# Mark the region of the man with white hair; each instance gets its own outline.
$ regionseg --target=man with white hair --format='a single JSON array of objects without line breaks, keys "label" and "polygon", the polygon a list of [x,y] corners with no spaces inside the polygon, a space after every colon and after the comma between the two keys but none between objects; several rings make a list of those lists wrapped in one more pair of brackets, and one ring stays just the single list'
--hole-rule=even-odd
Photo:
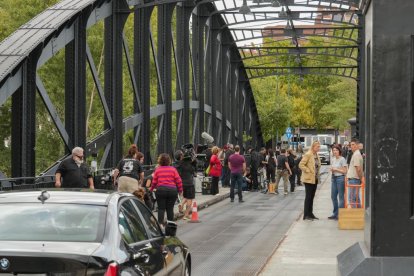
[{"label": "man with white hair", "polygon": [[87,188],[94,189],[93,179],[89,169],[84,160],[84,152],[83,148],[79,147],[75,147],[72,151],[72,155],[67,158],[61,162],[56,172],[55,177],[55,187],[58,188],[62,187],[65,188]]}]

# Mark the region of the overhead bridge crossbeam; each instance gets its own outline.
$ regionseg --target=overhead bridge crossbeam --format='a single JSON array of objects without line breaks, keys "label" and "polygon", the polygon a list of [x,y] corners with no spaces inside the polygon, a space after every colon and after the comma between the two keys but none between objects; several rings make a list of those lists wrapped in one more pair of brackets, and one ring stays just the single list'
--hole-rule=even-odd
[{"label": "overhead bridge crossbeam", "polygon": [[244,67],[250,79],[268,77],[266,76],[285,75],[289,75],[293,74],[298,75],[312,74],[317,75],[332,75],[354,79],[357,79],[357,66],[323,66],[319,67]]},{"label": "overhead bridge crossbeam", "polygon": [[338,46],[324,47],[320,46],[287,47],[267,46],[258,46],[256,47],[238,47],[241,56],[243,60],[254,59],[259,59],[263,57],[272,56],[284,56],[295,55],[299,54],[303,56],[305,55],[320,56],[331,56],[341,58],[348,58],[357,61],[358,51],[358,46]]}]

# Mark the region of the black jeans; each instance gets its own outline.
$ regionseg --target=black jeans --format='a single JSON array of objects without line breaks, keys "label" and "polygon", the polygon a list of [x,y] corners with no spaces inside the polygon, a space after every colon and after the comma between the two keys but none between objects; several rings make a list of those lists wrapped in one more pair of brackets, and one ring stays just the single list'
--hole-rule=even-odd
[{"label": "black jeans", "polygon": [[219,177],[213,176],[212,175],[211,191],[211,195],[215,195],[219,193],[219,186],[218,188]]},{"label": "black jeans", "polygon": [[304,204],[304,218],[308,217],[312,217],[314,216],[313,211],[313,204],[315,193],[317,189],[317,184],[314,184],[304,183],[305,187],[306,194]]},{"label": "black jeans", "polygon": [[[257,170],[259,170],[255,167],[251,167],[252,183],[253,181],[252,187],[253,185],[253,189],[258,189],[258,185],[259,185],[258,181],[258,177]],[[233,178],[233,173],[232,175],[232,180]]]},{"label": "black jeans", "polygon": [[229,168],[227,167],[223,167],[223,172],[224,174],[222,180],[223,181],[222,186],[225,187],[229,187],[230,185],[231,172]]},{"label": "black jeans", "polygon": [[174,220],[174,206],[177,199],[178,193],[176,190],[169,190],[163,189],[165,190],[157,190],[155,194],[156,194],[156,198],[158,207],[158,221],[160,224],[164,224],[164,214],[166,210],[167,216],[167,220],[172,221]]},{"label": "black jeans", "polygon": [[234,200],[235,195],[234,192],[235,187],[237,184],[238,193],[238,197],[240,202],[242,199],[242,189],[243,177],[241,173],[232,173],[231,176],[231,182],[230,195],[230,199],[233,200]]},{"label": "black jeans", "polygon": [[300,181],[302,173],[301,169],[297,168],[295,170],[295,173],[297,177],[296,181],[296,185],[299,186],[301,185],[301,179]]},{"label": "black jeans", "polygon": [[296,176],[294,172],[292,170],[292,175],[289,176],[290,188],[290,192],[294,192],[295,188],[295,176]]}]

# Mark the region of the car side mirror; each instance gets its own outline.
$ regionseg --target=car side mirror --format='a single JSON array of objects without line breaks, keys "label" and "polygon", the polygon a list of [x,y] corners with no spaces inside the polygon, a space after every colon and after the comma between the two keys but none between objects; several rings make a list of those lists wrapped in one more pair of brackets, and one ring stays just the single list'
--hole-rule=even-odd
[{"label": "car side mirror", "polygon": [[174,237],[176,236],[177,228],[177,224],[175,222],[171,221],[167,221],[167,223],[165,229],[165,234],[166,236],[170,236]]}]

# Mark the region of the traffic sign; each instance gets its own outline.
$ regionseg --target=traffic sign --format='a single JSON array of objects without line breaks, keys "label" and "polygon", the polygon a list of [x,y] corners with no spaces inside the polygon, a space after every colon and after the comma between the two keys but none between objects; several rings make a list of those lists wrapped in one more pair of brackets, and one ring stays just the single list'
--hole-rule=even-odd
[{"label": "traffic sign", "polygon": [[287,134],[291,134],[293,129],[291,127],[287,127],[285,133]]},{"label": "traffic sign", "polygon": [[289,139],[293,136],[292,133],[286,133],[286,137]]}]

